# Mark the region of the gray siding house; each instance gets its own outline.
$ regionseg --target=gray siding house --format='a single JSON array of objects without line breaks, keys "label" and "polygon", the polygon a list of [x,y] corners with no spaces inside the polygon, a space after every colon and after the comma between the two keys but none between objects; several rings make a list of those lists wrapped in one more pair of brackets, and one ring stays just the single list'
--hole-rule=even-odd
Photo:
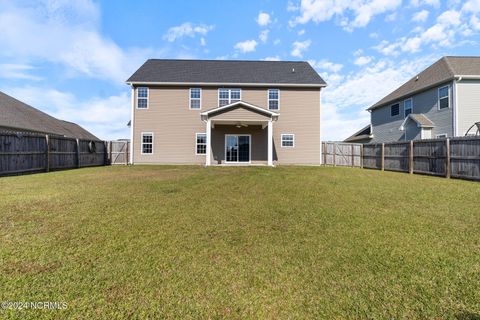
[{"label": "gray siding house", "polygon": [[[480,121],[480,57],[461,57],[447,56],[442,58],[366,110],[371,113],[371,125],[368,139],[361,141],[377,143],[459,136],[464,136],[475,123]],[[358,137],[354,135],[346,139],[352,142]]]}]

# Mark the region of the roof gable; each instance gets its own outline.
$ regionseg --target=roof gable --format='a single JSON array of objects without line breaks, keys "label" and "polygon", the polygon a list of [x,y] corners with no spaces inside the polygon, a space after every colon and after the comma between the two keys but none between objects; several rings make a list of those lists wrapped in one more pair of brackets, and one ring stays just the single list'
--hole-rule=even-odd
[{"label": "roof gable", "polygon": [[434,123],[428,118],[423,114],[409,114],[405,119],[399,129],[403,131],[408,121],[411,120],[415,122],[419,128],[431,128],[435,127]]},{"label": "roof gable", "polygon": [[248,84],[253,85],[258,84],[297,85],[315,86],[321,87],[327,84],[310,65],[308,62],[300,61],[253,61],[231,60],[190,60],[148,59],[127,81],[127,83],[186,84]]}]

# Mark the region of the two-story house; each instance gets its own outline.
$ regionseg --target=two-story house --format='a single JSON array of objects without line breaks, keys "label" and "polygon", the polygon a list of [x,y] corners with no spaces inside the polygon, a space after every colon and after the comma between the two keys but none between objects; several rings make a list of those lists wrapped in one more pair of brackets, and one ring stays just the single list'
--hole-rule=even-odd
[{"label": "two-story house", "polygon": [[[371,124],[345,140],[349,142],[374,143],[424,139],[458,136],[476,132],[476,123],[480,121],[480,57],[461,57],[447,56],[442,58],[366,110],[371,113]],[[474,130],[469,130],[472,126]]]},{"label": "two-story house", "polygon": [[151,59],[145,62],[127,81],[131,88],[132,100],[131,141],[131,164],[202,164],[206,165],[241,164],[320,164],[320,91],[326,84],[314,69],[306,62],[280,61],[180,60]]}]

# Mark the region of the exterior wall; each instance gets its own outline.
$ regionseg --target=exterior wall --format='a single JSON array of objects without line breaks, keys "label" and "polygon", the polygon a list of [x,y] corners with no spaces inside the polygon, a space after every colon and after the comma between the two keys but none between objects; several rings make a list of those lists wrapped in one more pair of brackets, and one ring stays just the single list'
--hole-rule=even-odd
[{"label": "exterior wall", "polygon": [[[441,110],[438,109],[438,88],[445,86],[447,84],[443,84],[433,88],[411,96],[413,106],[412,113],[420,114],[423,113],[436,125],[432,130],[432,135],[433,139],[437,134],[442,134],[446,133],[449,137],[454,135],[453,130],[453,96],[452,83],[450,83],[450,108]],[[408,140],[404,132],[399,130],[401,125],[404,120],[404,99],[371,111],[371,116],[372,132],[374,136],[372,142],[376,143],[401,141]],[[400,115],[393,117],[390,116],[390,106],[396,103],[400,103]]]},{"label": "exterior wall", "polygon": [[[458,96],[457,101],[458,105],[458,109],[457,113],[458,117],[457,121],[458,127],[457,131],[458,135],[463,136],[472,125],[476,122],[480,122],[480,80],[463,80],[457,83],[457,92]],[[474,134],[477,130],[473,130]]]},{"label": "exterior wall", "polygon": [[422,133],[422,129],[419,127],[418,126],[416,122],[412,120],[408,120],[408,121],[405,126],[405,130],[404,133],[407,141],[408,140],[419,140],[422,138],[421,133]]},{"label": "exterior wall", "polygon": [[[189,87],[149,87],[149,109],[134,109],[133,124],[133,163],[183,164],[205,164],[205,155],[195,155],[195,133],[206,133],[206,124],[201,121],[200,113],[207,110],[218,107],[218,87],[203,87],[201,97],[201,110],[189,110]],[[280,115],[278,121],[273,123],[274,161],[278,164],[320,164],[320,88],[280,88]],[[267,109],[268,100],[267,93],[269,88],[255,88],[242,88],[241,100],[260,107]],[[154,153],[150,155],[141,155],[141,132],[154,132]],[[281,148],[281,135],[286,133],[295,134],[295,148]],[[252,158],[255,141],[252,136]],[[213,141],[216,129],[214,128],[211,136]],[[246,116],[240,109],[241,116]],[[267,151],[265,146],[265,161]]]}]

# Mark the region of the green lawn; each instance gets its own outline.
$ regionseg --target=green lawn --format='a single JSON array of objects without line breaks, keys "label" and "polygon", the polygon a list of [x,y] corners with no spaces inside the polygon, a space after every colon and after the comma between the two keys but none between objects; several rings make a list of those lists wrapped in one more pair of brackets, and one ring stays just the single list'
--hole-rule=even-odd
[{"label": "green lawn", "polygon": [[126,167],[119,166],[75,170],[25,176],[0,178],[0,301],[45,301],[68,302],[65,310],[22,310],[0,309],[0,319],[74,318],[79,319],[153,318],[322,319],[346,318],[393,319],[480,319],[480,183],[397,173],[345,168],[309,167],[225,167],[221,168],[144,166]]}]

